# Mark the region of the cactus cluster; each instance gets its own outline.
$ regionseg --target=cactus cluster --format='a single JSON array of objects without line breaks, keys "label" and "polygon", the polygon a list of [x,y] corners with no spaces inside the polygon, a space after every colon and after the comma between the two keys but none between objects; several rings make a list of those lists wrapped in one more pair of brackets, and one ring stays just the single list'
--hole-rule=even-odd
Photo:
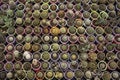
[{"label": "cactus cluster", "polygon": [[0,80],[119,80],[120,78],[120,71],[119,73],[120,67],[120,0],[0,0]]}]

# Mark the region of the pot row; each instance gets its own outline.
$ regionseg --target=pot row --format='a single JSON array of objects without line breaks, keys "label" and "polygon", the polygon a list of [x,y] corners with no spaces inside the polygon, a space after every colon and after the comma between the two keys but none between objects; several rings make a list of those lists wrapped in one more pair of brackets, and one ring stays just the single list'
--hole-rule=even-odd
[{"label": "pot row", "polygon": [[33,55],[30,51],[20,52],[16,50],[16,51],[10,53],[10,52],[5,55],[4,53],[0,53],[0,58],[1,56],[0,62],[5,61],[10,62],[14,62],[14,60],[17,61],[31,61],[33,59],[41,60],[46,61],[60,61],[58,60],[67,61],[82,61],[86,60],[90,61],[94,61],[98,60],[96,61],[106,60],[110,61],[111,60],[120,60],[120,52],[114,53],[116,52],[107,52],[106,54],[103,52],[96,52],[98,53],[92,52],[87,53],[85,52],[78,52],[80,53],[74,52],[70,52],[72,53],[66,52],[50,52],[46,51],[40,52],[34,52]]},{"label": "pot row", "polygon": [[54,71],[50,69],[51,70],[41,71],[42,70],[38,71],[28,70],[29,71],[21,70],[15,71],[17,73],[14,73],[14,71],[5,72],[6,71],[1,71],[0,74],[1,75],[0,78],[5,80],[8,79],[18,79],[29,80],[44,79],[59,79],[57,80],[64,79],[66,80],[71,79],[108,79],[106,80],[115,79],[119,79],[120,75],[120,73],[117,71],[108,72],[110,71],[104,71],[100,73],[101,72],[96,72],[97,73],[100,75],[94,75],[95,72],[90,71],[91,70],[87,70],[84,72],[78,69],[74,71],[66,70],[65,72],[59,71],[61,70],[57,71]]},{"label": "pot row", "polygon": [[67,51],[72,52],[78,52],[76,51],[81,52],[94,51],[103,52],[108,51],[106,52],[118,51],[120,50],[119,46],[120,48],[120,45],[119,44],[109,43],[105,44],[103,43],[99,43],[96,45],[92,43],[89,44],[89,43],[71,44],[70,45],[54,43],[50,44],[46,43],[43,44],[42,42],[41,45],[37,43],[32,44],[30,43],[26,43],[22,44],[20,43],[15,45],[10,43],[11,44],[7,44],[6,47],[4,44],[0,44],[1,49],[0,50],[2,52],[6,52],[4,51],[9,52],[14,52],[12,51],[17,50],[21,52],[24,51],[31,51],[29,52],[33,51],[31,52],[44,51],[50,51],[55,52],[59,51],[64,52],[69,52]]},{"label": "pot row", "polygon": [[[28,2],[22,3],[18,1],[17,2],[11,1],[8,2],[9,6],[9,8],[12,10],[19,9],[17,10],[22,10],[27,9],[25,10],[34,9],[32,10],[37,9],[46,10],[50,9],[52,11],[56,11],[58,9],[59,10],[63,10],[67,8],[68,9],[72,9],[81,10],[81,7],[83,7],[83,10],[90,10],[90,8],[93,10],[95,10],[99,8],[103,10],[103,9],[107,8],[108,10],[112,10],[110,9],[114,10],[114,7],[118,7],[116,8],[119,9],[119,2],[115,1],[117,2],[117,5],[116,6],[112,5],[115,3],[109,3],[108,1],[108,5],[104,4],[94,3],[95,2],[87,3],[83,1],[78,1],[76,2],[78,3],[74,3],[77,1],[72,2],[67,1],[67,3],[65,0],[65,3],[60,3],[59,1],[55,3],[50,2],[50,5],[48,1],[47,3],[43,1],[40,2],[42,3],[37,3],[33,4],[31,4],[35,2]],[[5,3],[1,5],[2,10],[6,10],[8,7],[8,5]],[[89,2],[91,1],[86,1]]]},{"label": "pot row", "polygon": [[[88,43],[95,43],[95,42],[97,43],[96,46],[99,44],[102,44],[104,46],[108,46],[106,45],[110,46],[119,44],[120,42],[120,35],[113,36],[112,34],[109,34],[104,37],[103,35],[98,35],[96,36],[92,35],[88,35],[87,37],[84,35],[80,35],[78,36],[74,34],[69,36],[67,35],[61,35],[59,38],[58,36],[44,35],[40,37],[39,35],[35,36],[37,35],[34,36],[30,35],[26,35],[24,38],[23,35],[17,35],[15,38],[13,35],[9,35],[3,43],[6,43],[7,41],[7,44],[20,43],[25,43],[23,44],[27,43],[31,43],[33,42],[35,44],[41,43],[41,41],[43,45],[43,43],[45,44],[49,44],[50,42],[54,43],[65,44],[69,43],[72,44],[78,43],[83,44],[90,42]],[[113,42],[117,43],[117,44],[111,43]],[[106,44],[104,45],[104,42],[108,44]],[[116,46],[112,46],[114,47]]]},{"label": "pot row", "polygon": [[103,60],[98,62],[98,63],[94,61],[90,61],[90,62],[84,60],[80,62],[75,61],[67,62],[66,61],[60,62],[61,61],[57,62],[50,62],[52,63],[45,61],[40,61],[36,59],[34,59],[33,58],[32,63],[28,62],[21,63],[20,61],[14,62],[16,63],[8,62],[4,64],[3,62],[0,62],[1,66],[0,65],[0,70],[12,71],[14,68],[14,70],[18,70],[25,69],[23,70],[27,71],[32,69],[36,71],[37,70],[41,70],[39,69],[43,70],[52,69],[55,71],[59,70],[59,69],[63,71],[66,71],[68,69],[73,70],[73,71],[79,68],[81,68],[81,70],[85,70],[89,69],[89,70],[93,71],[97,69],[101,70],[102,71],[106,71],[107,69],[110,70],[115,71],[113,70],[120,69],[119,63],[120,61],[117,61],[117,62],[113,60],[111,60],[107,63],[104,61]]},{"label": "pot row", "polygon": [[[54,26],[50,28],[51,27],[46,27],[42,28],[37,26],[33,28],[30,26],[23,28],[25,27],[19,27],[21,26],[17,27],[16,29],[13,27],[8,28],[7,30],[7,34],[11,35],[16,33],[17,34],[27,34],[25,35],[29,34],[33,34],[37,35],[44,34],[50,34],[54,36],[60,34],[68,34],[69,33],[71,35],[75,34],[82,35],[82,34],[93,35],[95,34],[100,35],[106,34],[106,35],[110,34],[113,35],[111,34],[118,35],[120,34],[119,29],[120,29],[119,26],[114,26],[112,31],[112,28],[108,26],[104,27],[104,28],[99,26],[95,27],[90,26],[86,27],[73,27],[75,26],[67,27],[59,27],[61,28]],[[55,32],[56,31],[58,32]]]}]

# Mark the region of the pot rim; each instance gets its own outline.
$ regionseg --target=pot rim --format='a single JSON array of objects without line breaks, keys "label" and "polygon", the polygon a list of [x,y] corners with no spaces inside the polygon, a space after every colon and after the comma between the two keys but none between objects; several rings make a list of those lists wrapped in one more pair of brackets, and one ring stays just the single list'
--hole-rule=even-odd
[{"label": "pot rim", "polygon": [[[14,35],[9,35],[8,37],[7,35],[6,41],[9,45],[9,43],[14,43],[16,41]],[[8,41],[9,37],[13,37],[13,41],[11,42]]]}]

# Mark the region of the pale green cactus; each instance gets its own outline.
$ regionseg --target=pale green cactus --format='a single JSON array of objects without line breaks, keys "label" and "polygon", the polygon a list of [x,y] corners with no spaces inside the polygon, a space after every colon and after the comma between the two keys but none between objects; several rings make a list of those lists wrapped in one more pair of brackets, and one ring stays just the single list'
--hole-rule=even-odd
[{"label": "pale green cactus", "polygon": [[100,13],[101,18],[106,19],[110,16],[106,13],[108,12],[102,11]]}]

